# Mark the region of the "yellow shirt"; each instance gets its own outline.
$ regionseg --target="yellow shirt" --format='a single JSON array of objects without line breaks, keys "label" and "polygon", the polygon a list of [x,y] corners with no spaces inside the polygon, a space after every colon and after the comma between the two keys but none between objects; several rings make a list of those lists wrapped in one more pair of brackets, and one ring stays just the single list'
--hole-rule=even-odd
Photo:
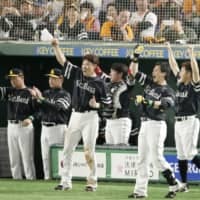
[{"label": "yellow shirt", "polygon": [[[100,37],[102,38],[107,37],[105,38],[110,38],[112,37],[111,32],[112,27],[116,26],[115,25],[115,22],[111,21],[107,21],[103,23],[100,33]],[[127,35],[129,40],[133,40],[134,39],[134,35],[131,27],[129,26],[131,25],[126,25],[125,31],[126,29]]]},{"label": "yellow shirt", "polygon": [[199,14],[200,16],[200,0],[184,0],[183,5],[183,9],[185,14],[186,14],[192,13],[193,1],[196,6],[196,10],[197,14]]}]

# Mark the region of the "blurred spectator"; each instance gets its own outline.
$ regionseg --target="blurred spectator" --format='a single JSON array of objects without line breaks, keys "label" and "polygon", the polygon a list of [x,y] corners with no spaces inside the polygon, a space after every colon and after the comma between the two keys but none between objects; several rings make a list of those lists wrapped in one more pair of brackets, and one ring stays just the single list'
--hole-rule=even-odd
[{"label": "blurred spectator", "polygon": [[102,0],[101,10],[106,11],[107,11],[107,5],[111,3],[115,3],[115,0]]},{"label": "blurred spectator", "polygon": [[5,7],[2,12],[2,15],[7,18],[7,19],[13,23],[12,29],[10,30],[9,35],[12,39],[21,40],[19,39],[28,40],[33,40],[34,38],[34,32],[32,24],[30,22],[31,19],[33,19],[33,1],[31,0],[22,0],[20,6],[20,10],[19,10],[14,7]]},{"label": "blurred spectator", "polygon": [[174,2],[168,1],[162,2],[162,6],[161,4],[159,15],[162,15],[162,17],[158,17],[161,19],[161,22],[159,26],[159,30],[157,34],[158,37],[162,37],[166,40],[172,43],[194,43],[197,39],[197,35],[194,30],[190,27],[182,23],[182,17],[181,12],[180,1],[172,1]]},{"label": "blurred spectator", "polygon": [[163,20],[159,31],[157,34],[158,37],[162,37],[166,40],[164,41],[168,41],[172,43],[179,42],[177,41],[182,41],[182,43],[186,43],[186,36],[184,32],[182,24],[180,20],[176,20],[172,21],[168,20]]},{"label": "blurred spectator", "polygon": [[9,37],[9,32],[13,26],[13,23],[9,20],[8,19],[6,16],[6,15],[10,9],[14,9],[18,10],[17,9],[13,7],[15,6],[15,1],[13,0],[1,0],[0,3],[0,39],[8,39]]},{"label": "blurred spectator", "polygon": [[165,19],[168,14],[169,13],[166,7],[166,2],[167,4],[169,0],[150,0],[149,9],[154,13],[157,15],[157,21],[158,27],[159,27],[164,17]]},{"label": "blurred spectator", "polygon": [[94,9],[94,7],[92,3],[86,1],[80,5],[81,16],[81,20],[82,22],[85,26],[87,32],[100,32],[100,23],[98,19],[93,15]]},{"label": "blurred spectator", "polygon": [[56,23],[58,27],[59,26],[63,23],[64,19],[64,16],[66,12],[66,9],[72,4],[74,4],[78,6],[79,8],[80,6],[80,0],[54,0],[52,6],[51,4],[52,10],[55,10],[58,5],[60,9],[61,8],[61,10],[59,10],[59,13],[58,11],[56,16],[54,16],[54,19],[58,20],[57,21]]},{"label": "blurred spectator", "polygon": [[14,0],[2,0],[0,1],[1,3],[1,7],[0,5],[1,9],[1,16],[11,15],[15,15],[20,16],[20,12],[19,11],[16,7],[16,1]]},{"label": "blurred spectator", "polygon": [[47,8],[47,1],[45,0],[35,0],[33,4],[33,19],[29,21],[32,23],[33,27],[36,32],[35,33],[35,38],[34,38],[36,41],[41,39],[42,38],[41,35],[43,30],[46,29],[47,29],[47,31],[53,35],[54,33],[55,27],[55,23],[51,22],[50,19],[49,14]]},{"label": "blurred spectator", "polygon": [[64,6],[64,0],[51,0],[53,1],[49,1],[47,4],[47,10],[49,18],[51,22],[56,22],[56,20],[60,17],[58,16],[62,16],[62,14]]},{"label": "blurred spectator", "polygon": [[103,4],[103,0],[81,0],[80,3],[81,4],[85,2],[92,3],[94,7],[94,10],[93,15],[98,18],[99,14],[99,10],[100,11]]},{"label": "blurred spectator", "polygon": [[198,16],[200,16],[200,0],[183,0],[183,11],[186,17],[190,17],[194,14]]},{"label": "blurred spectator", "polygon": [[157,16],[152,12],[148,9],[148,1],[146,0],[136,0],[136,3],[137,11],[132,13],[132,18],[131,16],[130,24],[132,27],[135,34],[136,41],[144,41],[144,42],[150,38],[154,38],[155,36],[155,32],[157,24]]},{"label": "blurred spectator", "polygon": [[111,39],[111,27],[113,27],[116,22],[118,15],[118,13],[116,7],[114,3],[110,3],[107,5],[106,14],[106,22],[104,22],[101,28],[100,36],[103,40],[107,40]]},{"label": "blurred spectator", "polygon": [[62,32],[64,37],[62,38],[65,40],[81,40],[88,39],[88,35],[83,24],[81,23],[79,19],[80,19],[80,10],[78,6],[79,5],[72,3],[74,4],[72,4],[66,8],[64,21],[63,22],[59,27],[60,31]]},{"label": "blurred spectator", "polygon": [[116,21],[117,19],[118,14],[117,9],[114,3],[111,3],[107,5],[106,15],[106,19],[109,21]]},{"label": "blurred spectator", "polygon": [[198,37],[199,40],[200,38],[200,0],[184,0],[183,6],[184,18],[184,25],[189,27],[193,29],[197,33]]},{"label": "blurred spectator", "polygon": [[45,15],[47,11],[47,0],[34,0],[33,5],[33,12],[34,16],[38,17],[37,16],[39,17],[37,18],[41,17]]},{"label": "blurred spectator", "polygon": [[115,4],[118,11],[118,12],[122,10],[129,10],[130,12],[134,12],[136,7],[135,6],[135,0],[122,0],[124,1],[120,0],[115,0]]},{"label": "blurred spectator", "polygon": [[120,11],[118,16],[116,16],[117,11],[116,10],[115,4],[108,4],[107,8],[108,20],[103,24],[100,35],[103,40],[108,40],[127,41],[132,41],[134,37],[132,30],[128,23],[130,19],[130,13],[128,10],[124,10]]}]

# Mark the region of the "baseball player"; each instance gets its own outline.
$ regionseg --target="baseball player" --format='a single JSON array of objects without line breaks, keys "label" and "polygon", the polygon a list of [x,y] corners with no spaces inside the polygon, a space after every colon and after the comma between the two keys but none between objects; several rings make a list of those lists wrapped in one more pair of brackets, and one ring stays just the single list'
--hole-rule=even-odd
[{"label": "baseball player", "polygon": [[[110,80],[107,86],[109,93],[109,94],[112,99],[112,107],[106,108],[102,111],[102,116],[106,118],[105,136],[106,144],[119,145],[123,144],[124,145],[128,145],[129,136],[131,131],[131,121],[129,116],[130,92],[133,87],[134,83],[133,83],[128,79],[127,78],[128,72],[128,68],[125,64],[121,63],[113,63],[111,67],[110,76],[109,78]],[[108,80],[108,76],[104,75],[104,73],[102,73],[102,78],[106,78],[107,82]],[[100,74],[99,71],[98,74]]]},{"label": "baseball player", "polygon": [[[25,177],[30,180],[35,179],[35,175],[34,156],[33,152],[34,144],[34,134],[32,121],[34,112],[34,103],[31,95],[28,89],[25,84],[24,79],[24,74],[22,70],[17,68],[14,68],[9,71],[8,77],[10,81],[12,87],[0,87],[0,100],[7,100],[7,108],[8,128],[7,130],[9,155],[12,177],[15,179],[23,179],[23,171],[25,172]],[[23,170],[22,168],[22,163],[23,165]]]},{"label": "baseball player", "polygon": [[96,139],[98,134],[98,130],[99,118],[97,111],[102,107],[111,103],[111,100],[108,96],[106,90],[104,81],[99,77],[96,76],[95,69],[99,62],[98,57],[92,54],[84,55],[81,68],[73,64],[67,60],[59,47],[58,42],[55,38],[52,43],[57,60],[64,68],[64,77],[73,81],[72,108],[72,114],[69,123],[67,134],[67,139],[65,142],[63,153],[63,168],[62,172],[61,183],[54,189],[68,190],[72,188],[71,177],[72,179],[71,169],[72,171],[72,155],[81,137],[83,138],[85,158],[90,170],[90,173],[87,179],[86,191],[95,191],[97,187],[97,170],[95,154],[95,149]]},{"label": "baseball player", "polygon": [[47,76],[49,77],[49,84],[50,88],[42,93],[40,92],[38,88],[34,87],[31,91],[32,95],[36,98],[40,106],[40,114],[42,123],[41,142],[41,146],[43,165],[44,177],[45,181],[50,179],[50,168],[49,149],[52,144],[64,144],[64,136],[69,118],[70,113],[71,99],[70,94],[62,88],[62,83],[63,85],[64,77],[61,69],[56,68],[52,68]]},{"label": "baseball player", "polygon": [[198,152],[197,148],[199,129],[199,120],[196,116],[198,111],[198,106],[200,94],[200,83],[199,68],[194,54],[193,47],[189,47],[188,50],[190,61],[184,62],[181,65],[181,69],[180,71],[176,61],[174,57],[173,52],[169,43],[167,44],[168,50],[169,60],[170,66],[174,74],[177,79],[176,104],[175,131],[175,140],[177,152],[178,162],[181,179],[183,183],[180,191],[184,192],[188,192],[187,176],[188,164],[188,160],[192,161],[196,166],[196,167],[200,169],[200,156],[198,156]]},{"label": "baseball player", "polygon": [[[169,164],[165,159],[163,155],[165,137],[166,139],[167,129],[165,120],[166,118],[166,110],[174,106],[175,102],[175,96],[174,92],[167,84],[167,80],[169,73],[169,68],[168,64],[164,63],[156,63],[153,69],[152,74],[152,78],[143,73],[138,71],[138,60],[135,56],[132,62],[131,61],[130,69],[132,76],[134,76],[137,82],[144,86],[144,96],[136,96],[136,102],[141,108],[141,126],[138,139],[138,156],[137,171],[136,184],[133,193],[128,198],[143,198],[147,197],[147,190],[149,175],[149,165],[151,161],[161,172],[166,179],[169,186],[169,193],[164,197],[168,198],[172,198],[176,196],[176,190],[180,187],[175,177]],[[137,48],[134,50],[137,51]]]}]

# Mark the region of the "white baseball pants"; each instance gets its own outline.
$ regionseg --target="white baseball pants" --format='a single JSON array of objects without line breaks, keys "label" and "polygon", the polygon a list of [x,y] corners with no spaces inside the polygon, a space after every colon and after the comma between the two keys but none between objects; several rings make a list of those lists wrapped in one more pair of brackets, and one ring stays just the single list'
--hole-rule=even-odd
[{"label": "white baseball pants", "polygon": [[23,127],[20,123],[16,124],[11,124],[13,123],[8,122],[8,142],[9,154],[11,171],[13,179],[22,179],[23,175],[22,174],[24,169],[24,171],[26,179],[31,179],[29,180],[35,179],[35,175],[34,156],[34,135],[33,126],[31,123],[28,127]]},{"label": "white baseball pants", "polygon": [[138,156],[137,171],[136,184],[134,189],[134,193],[137,193],[141,195],[147,196],[147,191],[149,176],[149,167],[151,161],[160,171],[164,171],[167,169],[171,169],[170,165],[169,164],[165,159],[163,155],[164,147],[164,142],[166,138],[167,130],[166,124],[165,121],[161,121],[150,120],[146,121],[141,122],[141,128],[139,133],[138,142]]},{"label": "white baseball pants", "polygon": [[189,116],[187,120],[180,121],[176,121],[175,124],[175,140],[176,144],[177,156],[179,160],[191,160],[195,157],[194,156],[198,154],[197,146],[198,140],[199,130],[200,126],[199,119],[194,116]]},{"label": "white baseball pants", "polygon": [[63,166],[61,180],[61,185],[72,187],[71,178],[72,180],[72,159],[73,153],[81,138],[82,137],[85,151],[87,149],[90,153],[92,162],[93,164],[92,169],[90,169],[90,173],[87,178],[88,181],[92,182],[96,182],[97,180],[97,167],[96,163],[95,150],[96,140],[98,135],[99,123],[99,117],[96,111],[91,111],[82,113],[76,112],[72,112],[72,113],[67,131],[65,138],[66,138],[63,151]]},{"label": "white baseball pants", "polygon": [[112,145],[120,144],[124,144],[128,145],[128,142],[131,130],[131,120],[128,118],[120,118],[116,119],[109,119],[106,121],[105,136],[106,144],[114,144]]},{"label": "white baseball pants", "polygon": [[50,146],[54,144],[64,144],[64,137],[67,126],[63,124],[64,125],[57,125],[49,127],[42,125],[41,138],[41,145],[42,159],[43,163],[44,179],[46,180],[50,179],[50,154],[49,149],[50,151]]}]

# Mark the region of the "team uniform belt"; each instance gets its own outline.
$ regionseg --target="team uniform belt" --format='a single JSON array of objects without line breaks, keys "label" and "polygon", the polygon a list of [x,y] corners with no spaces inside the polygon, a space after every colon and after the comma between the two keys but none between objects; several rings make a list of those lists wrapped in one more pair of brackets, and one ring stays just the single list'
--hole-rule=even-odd
[{"label": "team uniform belt", "polygon": [[143,122],[146,121],[164,121],[164,119],[153,119],[146,117],[142,117],[140,118],[142,122],[143,120]]},{"label": "team uniform belt", "polygon": [[140,117],[141,121],[150,121],[153,120],[147,117],[141,117],[141,119]]},{"label": "team uniform belt", "polygon": [[95,110],[91,110],[93,109],[88,110],[90,109],[86,110],[88,109],[82,109],[78,108],[76,109],[72,109],[73,112],[86,113],[92,111],[97,111]]},{"label": "team uniform belt", "polygon": [[8,120],[9,123],[14,124],[18,124],[22,122],[21,120]]},{"label": "team uniform belt", "polygon": [[50,127],[60,125],[66,125],[64,124],[53,122],[42,122],[42,126],[43,125],[47,127]]},{"label": "team uniform belt", "polygon": [[196,115],[191,115],[189,116],[176,116],[175,119],[177,121],[183,121],[196,118]]}]

